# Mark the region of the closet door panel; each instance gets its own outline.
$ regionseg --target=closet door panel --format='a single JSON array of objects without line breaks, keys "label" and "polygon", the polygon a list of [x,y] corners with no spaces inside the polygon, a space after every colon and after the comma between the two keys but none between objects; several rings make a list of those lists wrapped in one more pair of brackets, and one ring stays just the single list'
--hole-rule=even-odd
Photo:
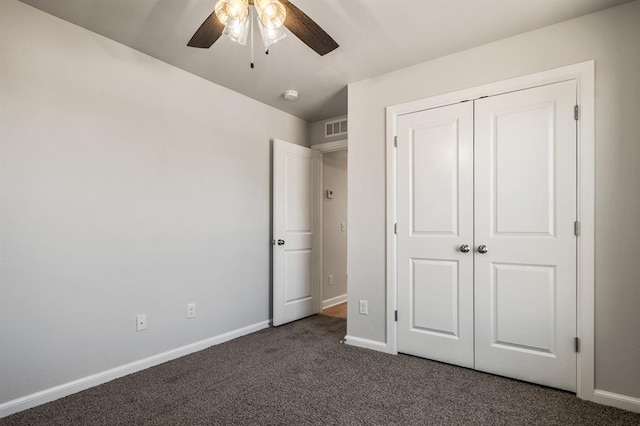
[{"label": "closet door panel", "polygon": [[473,368],[473,254],[459,250],[463,244],[473,246],[473,107],[471,102],[413,113],[399,117],[397,122],[398,136],[397,160],[398,170],[398,351]]},{"label": "closet door panel", "polygon": [[573,230],[576,217],[576,126],[573,115],[576,98],[576,86],[574,80],[482,99],[475,101],[475,359],[477,369],[572,391],[576,389],[576,355],[573,350],[576,333],[576,241]]}]

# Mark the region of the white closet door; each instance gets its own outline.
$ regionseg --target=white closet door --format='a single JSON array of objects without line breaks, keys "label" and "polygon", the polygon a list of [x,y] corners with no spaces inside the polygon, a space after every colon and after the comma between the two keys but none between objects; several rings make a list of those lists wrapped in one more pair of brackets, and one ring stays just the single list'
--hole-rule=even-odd
[{"label": "white closet door", "polygon": [[[473,368],[473,121],[473,105],[469,102],[400,116],[397,121],[398,143],[397,151],[398,203],[398,351]],[[465,243],[472,250],[466,253],[459,249]]]},{"label": "white closet door", "polygon": [[[574,106],[576,102],[576,83],[569,81],[482,99],[475,102],[475,340],[475,369],[572,391],[576,390],[576,355],[574,351],[574,338],[576,334],[576,239],[574,235],[574,222],[576,218],[576,123],[574,119]],[[486,245],[486,253],[478,248]]]}]

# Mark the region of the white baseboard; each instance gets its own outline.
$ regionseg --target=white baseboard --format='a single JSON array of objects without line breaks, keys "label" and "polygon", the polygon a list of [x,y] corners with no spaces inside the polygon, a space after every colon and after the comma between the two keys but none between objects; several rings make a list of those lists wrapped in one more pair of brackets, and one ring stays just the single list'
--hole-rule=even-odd
[{"label": "white baseboard", "polygon": [[178,358],[234,339],[269,327],[271,321],[263,321],[175,349],[101,372],[41,391],[0,404],[0,418],[49,402],[110,381]]},{"label": "white baseboard", "polygon": [[344,294],[322,301],[322,308],[323,310],[328,308],[342,303],[347,302],[347,294]]},{"label": "white baseboard", "polygon": [[347,345],[383,352],[389,353],[388,346],[386,343],[346,335],[343,342]]},{"label": "white baseboard", "polygon": [[595,389],[592,401],[598,403],[611,406],[633,412],[640,413],[640,398],[637,398],[606,391]]}]

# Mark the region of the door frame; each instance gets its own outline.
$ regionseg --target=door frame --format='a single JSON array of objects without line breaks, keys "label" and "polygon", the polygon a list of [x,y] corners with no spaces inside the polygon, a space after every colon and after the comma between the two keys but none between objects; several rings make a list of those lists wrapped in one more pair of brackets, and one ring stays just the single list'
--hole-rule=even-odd
[{"label": "door frame", "polygon": [[[311,144],[310,148],[320,153],[317,171],[316,180],[317,185],[316,190],[316,201],[315,210],[317,231],[315,235],[314,244],[317,242],[319,248],[314,259],[317,263],[316,274],[316,280],[318,288],[318,301],[317,312],[321,313],[323,309],[324,294],[323,287],[324,278],[323,273],[323,264],[324,260],[323,245],[323,203],[324,199],[323,182],[323,178],[324,154],[337,151],[348,150],[348,139],[342,139],[340,140],[312,145]],[[347,295],[348,293],[348,276],[347,278]]]},{"label": "door frame", "polygon": [[580,340],[580,350],[577,354],[576,389],[578,398],[601,402],[595,388],[595,343],[594,339],[595,317],[595,130],[595,62],[592,60],[551,70],[523,76],[392,106],[386,107],[386,156],[387,160],[386,193],[387,216],[386,231],[386,300],[386,352],[397,355],[397,323],[394,318],[397,307],[397,239],[395,233],[395,224],[397,220],[397,162],[395,149],[396,121],[398,116],[410,113],[477,99],[483,96],[491,96],[575,79],[577,86],[577,102],[579,106],[579,118],[577,122],[577,219],[580,223],[580,231],[577,240],[577,336]]}]

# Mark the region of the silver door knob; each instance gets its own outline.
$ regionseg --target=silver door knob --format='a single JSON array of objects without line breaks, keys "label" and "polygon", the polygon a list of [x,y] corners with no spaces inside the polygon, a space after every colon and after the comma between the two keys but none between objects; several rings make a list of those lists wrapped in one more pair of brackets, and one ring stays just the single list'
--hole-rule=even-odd
[{"label": "silver door knob", "polygon": [[488,252],[488,249],[486,245],[479,245],[477,251],[482,254],[484,254]]},{"label": "silver door knob", "polygon": [[278,239],[277,243],[280,247],[281,246],[285,244],[285,241],[281,239]]},{"label": "silver door knob", "polygon": [[459,250],[463,253],[468,253],[470,250],[470,248],[468,244],[462,244],[459,248]]}]

